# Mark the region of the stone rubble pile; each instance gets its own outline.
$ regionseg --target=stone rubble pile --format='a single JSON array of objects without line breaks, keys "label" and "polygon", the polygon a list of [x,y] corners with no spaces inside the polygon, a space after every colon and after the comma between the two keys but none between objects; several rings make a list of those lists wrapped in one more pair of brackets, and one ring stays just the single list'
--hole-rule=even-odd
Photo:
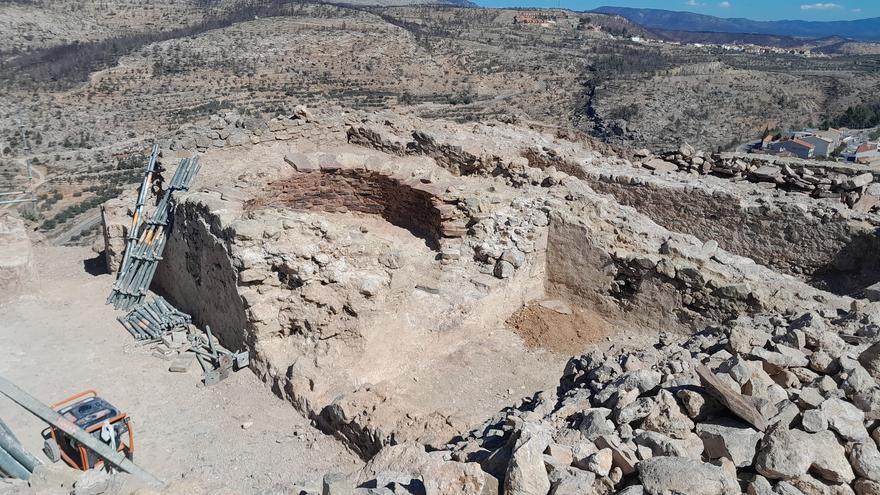
[{"label": "stone rubble pile", "polygon": [[473,254],[473,259],[481,264],[482,271],[493,274],[497,278],[509,278],[526,263],[528,257],[536,251],[541,230],[548,225],[550,208],[546,199],[523,198],[516,199],[506,208],[492,210],[474,197],[474,201],[460,203],[468,210],[467,216],[474,220],[470,230],[471,235],[466,237],[463,249]]},{"label": "stone rubble pile", "polygon": [[846,314],[808,312],[799,316],[761,315],[740,318],[720,328],[710,327],[689,337],[661,333],[655,346],[640,350],[595,350],[569,360],[556,393],[541,392],[501,412],[467,436],[441,450],[426,453],[417,445],[387,446],[343,493],[326,484],[324,494],[351,493],[373,494],[440,493],[529,495],[604,494],[686,494],[705,495],[747,493],[751,495],[840,494],[873,495],[880,493],[880,332],[875,317],[852,311]]},{"label": "stone rubble pile", "polygon": [[867,172],[848,175],[825,169],[815,169],[808,167],[795,165],[784,160],[769,160],[765,157],[745,157],[727,153],[708,153],[697,150],[687,144],[683,144],[676,150],[665,152],[656,157],[645,149],[635,151],[635,157],[642,167],[659,173],[670,172],[697,173],[703,175],[711,174],[736,180],[748,180],[767,185],[767,187],[802,193],[818,198],[838,198],[849,207],[863,211],[867,211],[880,204],[880,184],[875,184],[874,174]]}]

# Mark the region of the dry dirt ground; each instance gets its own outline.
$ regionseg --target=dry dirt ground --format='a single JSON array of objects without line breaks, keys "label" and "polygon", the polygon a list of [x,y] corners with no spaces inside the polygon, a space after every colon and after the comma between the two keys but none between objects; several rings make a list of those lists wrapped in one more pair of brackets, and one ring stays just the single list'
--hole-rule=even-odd
[{"label": "dry dirt ground", "polygon": [[537,302],[524,306],[507,320],[507,324],[521,337],[528,348],[543,348],[562,355],[570,355],[585,351],[608,340],[611,333],[610,325],[597,313],[587,308],[575,307],[565,304],[563,309],[547,307]]},{"label": "dry dirt ground", "polygon": [[[167,372],[168,363],[150,355],[149,351],[137,347],[115,320],[116,312],[103,303],[114,278],[108,274],[92,275],[86,271],[95,255],[88,248],[36,248],[35,281],[0,295],[0,373],[47,404],[90,388],[133,417],[136,445],[135,462],[165,481],[184,479],[196,481],[209,492],[252,493],[277,486],[303,486],[319,491],[322,473],[337,471],[350,472],[362,466],[357,457],[336,441],[313,428],[290,405],[278,399],[246,370],[213,387],[202,387],[194,367],[187,375]],[[4,397],[0,399],[0,415],[26,446],[43,460],[41,432],[44,424]]]}]

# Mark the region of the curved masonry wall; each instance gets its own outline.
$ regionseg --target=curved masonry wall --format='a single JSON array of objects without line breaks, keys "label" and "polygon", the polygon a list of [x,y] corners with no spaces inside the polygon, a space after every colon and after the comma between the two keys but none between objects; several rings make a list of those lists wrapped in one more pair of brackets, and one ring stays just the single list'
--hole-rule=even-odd
[{"label": "curved masonry wall", "polygon": [[433,246],[438,246],[444,231],[441,211],[446,209],[445,204],[425,188],[417,189],[401,182],[394,178],[377,172],[351,169],[342,169],[330,172],[296,174],[288,178],[270,183],[265,199],[255,202],[261,207],[287,207],[295,209],[345,213],[351,211],[380,215],[390,223],[405,228],[417,236],[425,239]]}]

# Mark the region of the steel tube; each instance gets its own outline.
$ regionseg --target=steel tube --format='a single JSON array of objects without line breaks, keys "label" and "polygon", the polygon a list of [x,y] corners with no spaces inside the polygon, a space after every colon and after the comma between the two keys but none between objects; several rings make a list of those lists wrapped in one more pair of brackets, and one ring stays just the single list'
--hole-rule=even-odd
[{"label": "steel tube", "polygon": [[16,460],[21,465],[26,469],[32,473],[37,466],[41,465],[40,461],[24,449],[19,442],[5,431],[0,430],[0,449],[4,450]]},{"label": "steel tube", "polygon": [[26,480],[30,478],[31,472],[29,471],[16,460],[13,456],[0,447],[0,470],[7,475],[19,479]]},{"label": "steel tube", "polygon": [[34,202],[37,200],[35,199],[19,199],[15,200],[8,200],[0,201],[0,205],[9,204],[21,203],[26,202]]}]

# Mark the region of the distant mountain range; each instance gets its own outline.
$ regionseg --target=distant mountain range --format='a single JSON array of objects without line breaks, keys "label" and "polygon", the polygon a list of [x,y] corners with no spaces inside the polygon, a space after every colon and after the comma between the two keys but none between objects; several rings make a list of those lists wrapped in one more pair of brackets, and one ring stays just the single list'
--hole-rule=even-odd
[{"label": "distant mountain range", "polygon": [[618,15],[647,28],[679,31],[700,32],[740,33],[813,38],[836,36],[859,40],[880,41],[880,17],[849,21],[802,21],[798,20],[758,21],[742,18],[721,18],[697,13],[652,9],[603,6],[592,11],[597,13]]}]

